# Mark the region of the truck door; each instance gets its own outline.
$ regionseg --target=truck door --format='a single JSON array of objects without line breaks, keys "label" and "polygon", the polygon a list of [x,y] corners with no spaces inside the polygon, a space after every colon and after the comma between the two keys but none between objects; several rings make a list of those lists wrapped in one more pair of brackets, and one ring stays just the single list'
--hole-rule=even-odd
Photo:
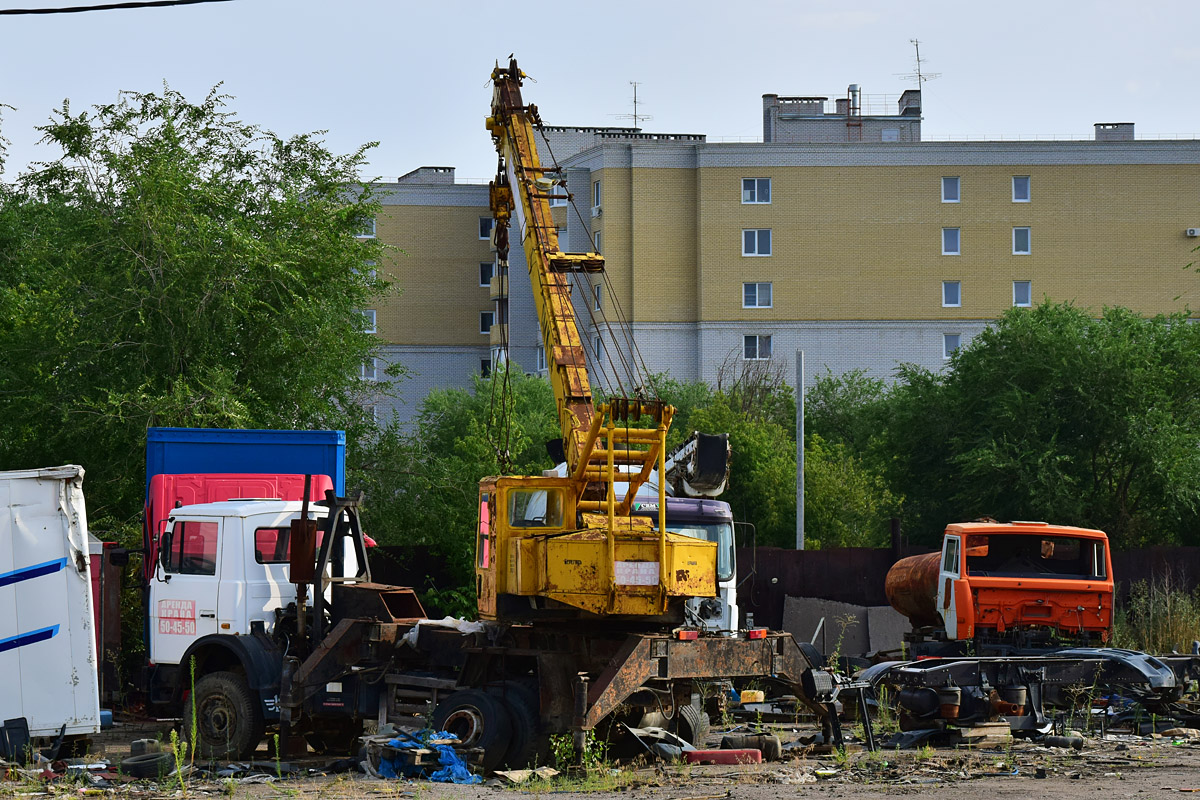
[{"label": "truck door", "polygon": [[179,664],[186,649],[199,637],[217,633],[217,605],[219,581],[218,569],[221,539],[221,521],[212,519],[198,520],[179,519],[163,534],[159,549],[159,560],[151,586],[150,610],[151,620],[151,662],[167,664]]},{"label": "truck door", "polygon": [[943,619],[947,635],[950,640],[959,640],[959,635],[955,594],[955,582],[961,578],[960,554],[961,550],[960,537],[948,535],[944,537],[937,593],[937,608]]}]

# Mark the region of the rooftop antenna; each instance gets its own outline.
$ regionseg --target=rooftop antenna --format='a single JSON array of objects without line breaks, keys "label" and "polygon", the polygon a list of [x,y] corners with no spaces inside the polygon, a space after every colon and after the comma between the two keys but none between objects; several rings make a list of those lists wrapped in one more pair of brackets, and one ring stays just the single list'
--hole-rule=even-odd
[{"label": "rooftop antenna", "polygon": [[915,80],[917,84],[917,88],[921,89],[924,82],[940,77],[942,73],[933,73],[923,72],[922,65],[926,60],[921,58],[919,50],[919,39],[910,39],[910,43],[914,46],[915,52],[915,72],[898,76],[908,80]]},{"label": "rooftop antenna", "polygon": [[632,119],[634,128],[641,128],[641,122],[652,120],[653,116],[645,114],[639,114],[638,109],[639,105],[637,89],[641,82],[633,81],[629,82],[633,89],[633,114],[627,114],[613,115],[618,119]]}]

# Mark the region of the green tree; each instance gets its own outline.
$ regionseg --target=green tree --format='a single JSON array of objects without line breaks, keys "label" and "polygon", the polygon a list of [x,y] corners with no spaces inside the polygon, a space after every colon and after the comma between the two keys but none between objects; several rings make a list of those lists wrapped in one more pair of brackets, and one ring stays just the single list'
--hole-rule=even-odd
[{"label": "green tree", "polygon": [[284,138],[241,121],[226,110],[227,99],[215,90],[197,105],[166,87],[161,94],[121,93],[117,102],[75,115],[66,104],[40,132],[64,153],[58,160],[36,165],[0,194],[0,466],[8,469],[77,461],[88,469],[90,513],[131,521],[141,508],[144,429],[153,425],[366,429],[361,403],[369,387],[357,375],[377,347],[359,311],[387,287],[361,267],[382,254],[376,239],[357,237],[377,212],[377,203],[358,176],[366,147],[343,157],[326,151],[317,134]]},{"label": "green tree", "polygon": [[[417,546],[432,553],[447,567],[456,585],[437,589],[470,587],[473,581],[474,534],[477,514],[478,483],[484,476],[501,474],[501,453],[507,451],[511,460],[510,474],[537,474],[553,466],[544,443],[561,436],[551,387],[545,379],[527,375],[515,365],[510,369],[499,368],[488,378],[476,377],[472,390],[450,389],[434,390],[424,400],[415,422],[408,426],[392,423],[371,440],[353,465],[356,477],[370,499],[363,519],[373,537],[382,544]],[[500,425],[506,415],[509,426]]]},{"label": "green tree", "polygon": [[903,492],[918,533],[932,539],[945,523],[987,514],[1002,519],[1042,519],[1105,529],[1117,546],[1195,542],[1200,502],[1200,328],[1183,313],[1145,318],[1127,309],[1109,308],[1098,318],[1068,304],[1045,304],[1033,309],[1013,309],[954,355],[944,374],[908,367],[888,397],[884,425],[893,485]]},{"label": "green tree", "polygon": [[882,476],[865,467],[845,444],[825,442],[818,433],[807,437],[805,456],[805,545],[807,549],[835,547],[885,547],[889,540],[889,519],[899,514],[901,500],[892,493]]}]

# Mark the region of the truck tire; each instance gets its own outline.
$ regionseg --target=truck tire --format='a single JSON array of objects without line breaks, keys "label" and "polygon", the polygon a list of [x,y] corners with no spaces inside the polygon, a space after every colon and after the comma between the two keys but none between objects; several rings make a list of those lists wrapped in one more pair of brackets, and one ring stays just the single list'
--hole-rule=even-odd
[{"label": "truck tire", "polygon": [[704,749],[709,729],[709,719],[706,713],[694,705],[691,704],[679,707],[676,720],[676,734],[699,749]]},{"label": "truck tire", "polygon": [[438,704],[434,711],[432,722],[435,731],[446,731],[457,736],[464,746],[482,748],[484,752],[482,763],[483,771],[492,772],[499,766],[507,754],[513,729],[509,712],[500,699],[480,689],[469,689],[455,692]]},{"label": "truck tire", "polygon": [[523,683],[509,682],[489,689],[501,699],[510,716],[512,735],[502,763],[511,769],[521,769],[545,764],[549,755],[549,738],[541,733],[540,705],[537,689]]},{"label": "truck tire", "polygon": [[188,741],[194,741],[197,755],[205,759],[246,759],[253,755],[264,735],[264,724],[259,700],[250,690],[243,676],[232,672],[215,672],[198,679],[184,710],[184,732]]}]

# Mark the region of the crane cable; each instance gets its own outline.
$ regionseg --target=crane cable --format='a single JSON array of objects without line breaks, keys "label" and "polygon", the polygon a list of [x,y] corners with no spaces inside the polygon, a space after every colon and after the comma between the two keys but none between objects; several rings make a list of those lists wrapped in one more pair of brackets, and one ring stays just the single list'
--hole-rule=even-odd
[{"label": "crane cable", "polygon": [[[601,281],[613,305],[620,337],[613,333],[613,327],[602,305],[599,311],[604,328],[617,346],[614,349],[625,373],[639,384],[633,388],[640,397],[647,388],[658,399],[654,387],[650,384],[650,373],[637,345],[631,324],[625,314],[615,289],[605,268],[601,273]],[[596,247],[594,234],[590,230],[574,197],[569,195],[569,202],[581,224],[588,233],[592,248]],[[540,119],[537,127],[554,168],[560,169]],[[585,294],[586,306],[594,329],[601,328],[596,319],[595,305],[590,291]],[[622,394],[628,395],[622,382],[617,372],[617,382]],[[601,353],[595,352],[595,362],[601,364]],[[625,347],[619,346],[623,337]],[[589,288],[593,285],[588,281]]]}]

